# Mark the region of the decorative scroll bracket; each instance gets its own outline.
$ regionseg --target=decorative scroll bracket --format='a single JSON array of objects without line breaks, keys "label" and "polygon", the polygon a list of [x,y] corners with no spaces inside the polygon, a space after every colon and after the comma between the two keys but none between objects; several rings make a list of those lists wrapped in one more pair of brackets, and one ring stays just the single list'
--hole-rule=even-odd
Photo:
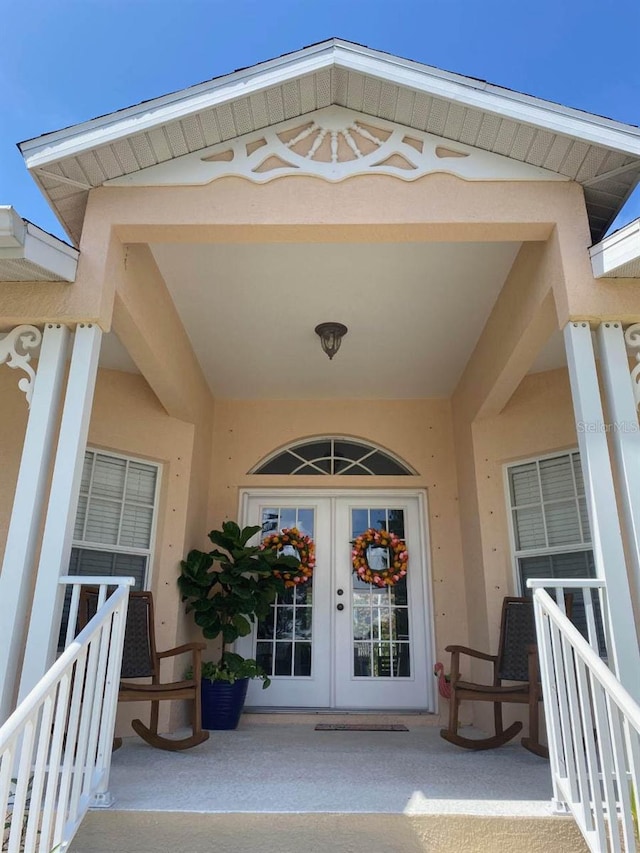
[{"label": "decorative scroll bracket", "polygon": [[640,404],[640,323],[629,326],[625,331],[625,342],[629,351],[635,351],[635,356],[636,364],[631,371],[631,377],[634,396],[637,408]]},{"label": "decorative scroll bracket", "polygon": [[22,370],[28,375],[19,380],[18,386],[25,395],[29,407],[31,402],[35,372],[30,364],[32,356],[31,350],[37,349],[40,345],[42,338],[42,333],[37,327],[29,325],[21,325],[16,327],[0,340],[0,365],[6,363],[9,368]]}]

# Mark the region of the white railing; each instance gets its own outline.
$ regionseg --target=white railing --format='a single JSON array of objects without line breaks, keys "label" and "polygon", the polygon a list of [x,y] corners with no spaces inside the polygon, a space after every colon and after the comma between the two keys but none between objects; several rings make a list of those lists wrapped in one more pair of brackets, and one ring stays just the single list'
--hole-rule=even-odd
[{"label": "white railing", "polygon": [[[51,668],[0,729],[0,815],[3,819],[2,852],[11,853],[63,853],[69,845],[90,805],[109,805],[108,784],[129,589],[134,582],[132,578],[64,577],[59,581],[72,589],[65,650]],[[98,611],[83,630],[74,638],[81,585],[99,586]],[[107,599],[107,587],[117,588]]]},{"label": "white railing", "polygon": [[[527,583],[534,591],[534,604],[542,686],[555,800],[558,807],[564,807],[572,813],[592,853],[634,851],[638,849],[638,813],[640,786],[640,707],[623,687],[601,657],[603,641],[608,648],[606,585],[600,580],[534,580]],[[585,612],[588,642],[564,613],[564,594],[572,593],[574,610],[582,602],[577,597],[581,592]],[[543,588],[555,588],[557,603]],[[602,629],[598,637],[598,617],[602,620]],[[597,616],[597,601],[601,616]]]}]

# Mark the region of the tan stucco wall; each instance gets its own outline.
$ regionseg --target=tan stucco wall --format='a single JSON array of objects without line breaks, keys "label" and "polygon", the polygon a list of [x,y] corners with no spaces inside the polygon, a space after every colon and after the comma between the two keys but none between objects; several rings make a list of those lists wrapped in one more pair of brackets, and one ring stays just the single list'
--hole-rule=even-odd
[{"label": "tan stucco wall", "polygon": [[[207,186],[159,188],[100,188],[91,190],[86,210],[76,282],[72,285],[34,284],[28,288],[7,282],[0,292],[0,328],[7,328],[19,321],[38,322],[60,318],[64,323],[91,319],[107,330],[111,327],[114,294],[128,275],[125,244],[180,242],[279,242],[480,241],[542,241],[553,238],[562,254],[562,276],[554,286],[562,320],[593,311],[598,286],[593,280],[588,259],[589,231],[581,186],[572,182],[467,181],[445,174],[433,174],[410,183],[385,175],[362,176],[336,184],[304,176],[283,177],[261,186],[239,178],[223,178]],[[615,292],[608,293],[608,307],[614,311]]]},{"label": "tan stucco wall", "polygon": [[[88,442],[93,446],[162,463],[162,477],[155,546],[152,562],[150,583],[156,607],[156,641],[159,650],[177,646],[189,639],[192,632],[191,620],[187,618],[181,605],[176,582],[179,571],[179,561],[190,548],[203,546],[204,538],[193,533],[204,526],[203,502],[206,504],[207,483],[202,495],[200,471],[208,469],[210,446],[196,446],[194,425],[168,416],[142,376],[112,371],[99,371]],[[178,703],[161,703],[161,728],[173,727],[182,722],[185,709]],[[126,721],[140,715],[146,720],[149,706],[128,705],[121,708],[119,714],[119,730],[127,731]],[[181,678],[189,659],[183,657],[168,662],[164,676]]]},{"label": "tan stucco wall", "polygon": [[486,586],[490,636],[496,637],[500,618],[501,596],[515,593],[514,568],[509,539],[504,473],[504,465],[526,458],[577,448],[577,437],[568,374],[565,368],[551,371],[529,375],[524,380],[500,416],[477,421],[474,425],[473,433],[478,479],[479,523],[482,536],[482,558]]},{"label": "tan stucco wall", "polygon": [[[481,574],[486,594],[467,608],[461,549],[457,470],[468,462],[462,455],[455,457],[450,400],[384,401],[217,401],[212,443],[200,448],[194,445],[195,426],[168,416],[142,377],[113,371],[99,371],[89,441],[92,446],[162,462],[162,484],[151,585],[157,600],[158,647],[174,646],[192,633],[190,620],[184,616],[175,585],[179,560],[190,547],[204,547],[208,530],[227,518],[238,518],[240,488],[258,487],[293,488],[425,488],[428,494],[430,556],[433,585],[437,658],[447,662],[444,646],[468,641],[467,611],[486,607],[488,617],[486,650],[496,650],[501,599],[516,590],[508,532],[503,467],[507,462],[577,446],[567,371],[558,370],[526,376],[501,415],[476,421],[472,431],[479,511],[476,523],[481,549],[472,571]],[[265,477],[246,474],[260,459],[289,442],[324,434],[346,435],[372,442],[399,455],[419,472],[416,478],[322,477]],[[11,403],[0,423],[0,543],[3,547],[27,411],[13,371],[0,368],[0,396]],[[129,705],[120,716],[123,732],[133,712]],[[188,502],[194,483],[201,483],[197,502]],[[181,717],[176,703],[176,719],[163,718],[163,726],[173,726]]]},{"label": "tan stucco wall", "polygon": [[[146,378],[100,375],[89,441],[111,449],[164,459],[176,480],[170,487],[164,481],[158,582],[170,586],[169,569],[189,546],[201,544],[204,533],[225,516],[236,516],[239,487],[266,483],[245,474],[257,460],[286,442],[326,432],[351,435],[383,445],[408,460],[422,475],[414,481],[428,490],[438,653],[447,642],[466,642],[486,646],[493,637],[493,586],[483,570],[488,534],[478,505],[485,502],[479,438],[488,424],[473,421],[499,410],[516,388],[537,348],[555,323],[561,326],[569,317],[594,316],[599,310],[628,319],[640,319],[640,309],[629,287],[594,282],[587,257],[589,238],[582,189],[574,183],[469,182],[438,173],[409,184],[387,176],[364,176],[335,185],[304,177],[283,178],[262,186],[229,177],[204,187],[97,189],[89,194],[77,281],[71,285],[4,285],[0,293],[0,329],[22,322],[96,320],[106,330],[112,325]],[[226,401],[214,403],[146,242],[401,241],[522,240],[525,244],[451,403],[443,401],[281,403],[272,401],[236,403]],[[11,448],[24,429],[20,414],[13,411],[3,428]],[[161,628],[178,643],[188,630],[185,621],[175,615]],[[17,456],[3,449],[11,459],[2,475],[12,495]],[[456,634],[449,636],[450,613],[463,613]],[[318,487],[317,478],[299,479],[298,487]],[[347,485],[344,478],[326,479],[327,488]],[[7,515],[7,498],[0,496],[0,520]],[[371,487],[371,482],[352,478],[348,485]],[[289,485],[287,478],[272,478],[269,486]],[[167,422],[181,434],[174,445]],[[388,480],[385,485],[403,487],[407,482]]]},{"label": "tan stucco wall", "polygon": [[0,397],[1,403],[0,430],[0,567],[5,548],[7,531],[12,509],[13,499],[19,469],[24,438],[28,415],[28,409],[24,394],[18,388],[19,375],[5,366],[0,366]]},{"label": "tan stucco wall", "polygon": [[[435,622],[438,660],[442,658],[447,643],[466,642],[466,611],[458,520],[456,469],[451,431],[450,403],[445,400],[364,401],[217,401],[214,422],[214,450],[212,458],[211,493],[209,519],[212,527],[226,518],[238,518],[240,488],[308,488],[332,490],[350,488],[422,488],[428,495],[431,570],[433,579]],[[247,475],[247,471],[272,451],[290,442],[319,435],[344,435],[372,442],[395,453],[420,472],[417,477],[303,477]]]},{"label": "tan stucco wall", "polygon": [[[150,580],[157,608],[157,643],[160,650],[181,644],[191,635],[191,625],[180,603],[176,582],[180,560],[190,547],[203,547],[208,487],[210,434],[205,442],[195,442],[195,425],[168,416],[143,378],[139,375],[101,369],[97,380],[88,441],[90,446],[161,463],[162,469],[158,519]],[[18,374],[5,367],[0,367],[0,397],[3,401],[3,416],[0,420],[0,559],[4,548],[28,411],[24,397],[17,387]],[[178,722],[183,711],[178,703],[164,703],[163,727],[169,725],[169,704]],[[122,718],[148,713],[148,707],[126,706]],[[180,674],[186,663],[184,657],[176,663],[176,674]]]},{"label": "tan stucco wall", "polygon": [[303,850],[307,853],[377,853],[384,851],[391,853],[474,853],[481,851],[496,853],[587,853],[587,846],[571,816],[505,816],[454,814],[409,815],[392,813],[373,814],[308,812],[303,814],[218,813],[117,811],[111,810],[93,810],[89,812],[70,848],[70,853],[120,853],[125,850],[171,853],[177,849],[186,849],[191,853],[208,853],[213,849],[238,853],[286,853]]}]

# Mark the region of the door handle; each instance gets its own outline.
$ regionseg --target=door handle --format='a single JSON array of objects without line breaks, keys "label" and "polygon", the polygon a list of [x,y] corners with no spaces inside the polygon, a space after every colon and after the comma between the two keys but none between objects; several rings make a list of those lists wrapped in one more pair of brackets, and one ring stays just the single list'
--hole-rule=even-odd
[{"label": "door handle", "polygon": [[344,610],[344,604],[340,603],[338,603],[337,606],[337,610],[340,611]]}]

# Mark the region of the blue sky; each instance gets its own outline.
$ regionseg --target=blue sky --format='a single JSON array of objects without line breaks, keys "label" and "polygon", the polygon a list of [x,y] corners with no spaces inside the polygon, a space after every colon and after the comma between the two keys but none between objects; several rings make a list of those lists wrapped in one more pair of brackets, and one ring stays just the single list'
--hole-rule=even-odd
[{"label": "blue sky", "polygon": [[[3,12],[5,25],[0,54],[0,204],[12,204],[20,214],[59,236],[66,236],[24,166],[14,143],[185,87],[334,36],[633,124],[640,124],[639,0],[539,0],[536,4],[499,0],[367,0],[128,0],[8,0]],[[640,215],[640,192],[636,191],[616,224],[620,225]]]}]

